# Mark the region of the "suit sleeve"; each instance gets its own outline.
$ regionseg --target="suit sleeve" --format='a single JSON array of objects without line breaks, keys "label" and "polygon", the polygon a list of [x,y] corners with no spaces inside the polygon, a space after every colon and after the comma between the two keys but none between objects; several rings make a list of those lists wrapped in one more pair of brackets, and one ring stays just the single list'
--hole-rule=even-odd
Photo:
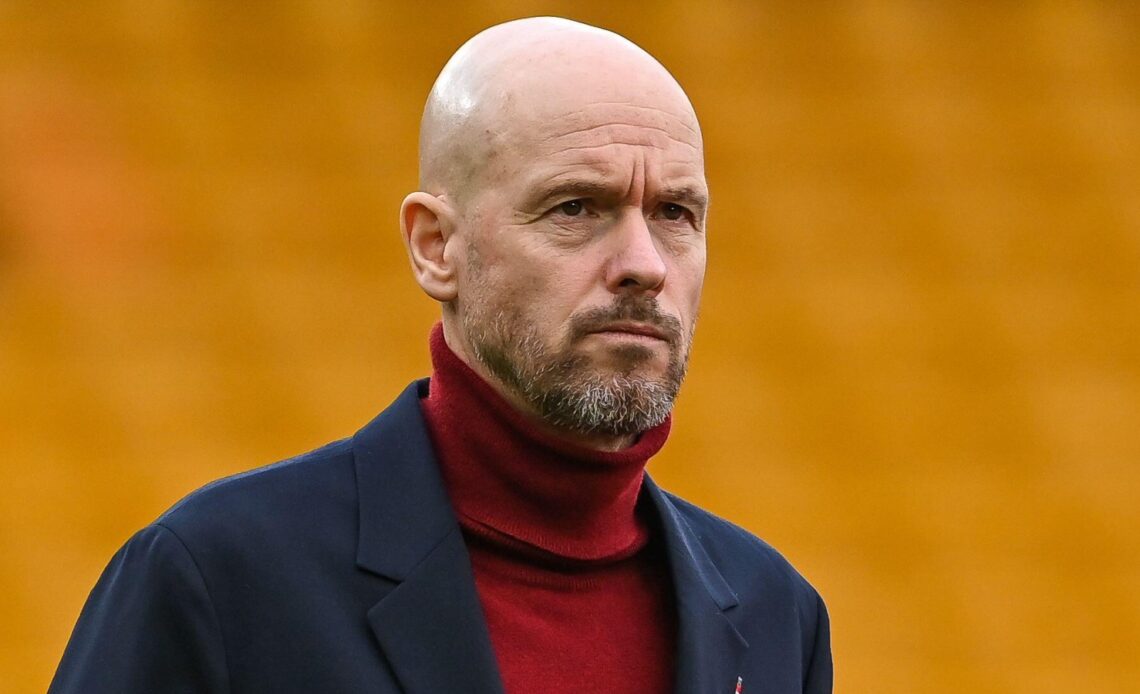
[{"label": "suit sleeve", "polygon": [[822,599],[816,594],[817,609],[816,611],[817,619],[814,642],[805,674],[803,690],[804,694],[831,694],[833,690],[833,666],[830,642],[830,624],[827,609]]},{"label": "suit sleeve", "polygon": [[160,692],[175,694],[221,694],[229,691],[221,632],[208,589],[194,559],[180,539],[170,530],[158,524],[145,528],[129,540],[112,559],[87,600],[49,690],[49,694],[138,694]]}]

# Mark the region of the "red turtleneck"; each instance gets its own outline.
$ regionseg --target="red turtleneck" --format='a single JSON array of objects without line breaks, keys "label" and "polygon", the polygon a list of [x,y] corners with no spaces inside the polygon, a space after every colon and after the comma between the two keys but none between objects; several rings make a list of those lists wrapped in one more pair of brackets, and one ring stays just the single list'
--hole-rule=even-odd
[{"label": "red turtleneck", "polygon": [[469,546],[476,584],[507,693],[672,692],[675,614],[666,559],[638,500],[646,461],[663,446],[671,425],[668,421],[643,433],[632,447],[616,452],[599,451],[560,440],[541,432],[448,348],[440,324],[434,327],[430,340],[433,369],[429,394],[421,403],[447,488]]}]

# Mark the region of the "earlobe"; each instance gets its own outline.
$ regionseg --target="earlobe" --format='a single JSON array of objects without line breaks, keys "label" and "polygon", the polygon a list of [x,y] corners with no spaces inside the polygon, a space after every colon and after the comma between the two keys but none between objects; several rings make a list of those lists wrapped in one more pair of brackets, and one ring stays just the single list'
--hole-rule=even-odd
[{"label": "earlobe", "polygon": [[401,231],[416,280],[424,291],[435,300],[445,303],[455,299],[457,292],[455,268],[451,258],[445,251],[454,227],[454,212],[443,199],[424,192],[413,192],[404,199],[400,212]]}]

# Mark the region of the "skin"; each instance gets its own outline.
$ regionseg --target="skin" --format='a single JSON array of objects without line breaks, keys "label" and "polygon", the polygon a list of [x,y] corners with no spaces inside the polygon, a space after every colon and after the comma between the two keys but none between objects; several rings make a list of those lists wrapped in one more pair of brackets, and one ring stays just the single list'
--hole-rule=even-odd
[{"label": "skin", "polygon": [[[706,261],[705,229],[707,198],[701,133],[691,104],[678,84],[656,60],[621,36],[566,20],[535,17],[492,27],[471,39],[447,62],[428,99],[421,128],[420,154],[421,190],[407,196],[401,208],[401,228],[416,279],[426,293],[442,303],[444,334],[450,348],[515,406],[553,434],[605,451],[624,448],[636,440],[637,432],[606,433],[550,424],[522,394],[477,357],[480,330],[498,317],[517,330],[525,330],[546,349],[572,355],[594,372],[660,381],[679,358],[682,373],[696,320]],[[617,319],[620,306],[644,308]]]}]

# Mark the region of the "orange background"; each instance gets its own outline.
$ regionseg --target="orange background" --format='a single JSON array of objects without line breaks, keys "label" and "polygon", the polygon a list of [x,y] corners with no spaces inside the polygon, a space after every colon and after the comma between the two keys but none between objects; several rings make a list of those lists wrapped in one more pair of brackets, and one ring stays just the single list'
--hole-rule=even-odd
[{"label": "orange background", "polygon": [[616,29],[657,55],[688,89],[704,124],[712,196],[709,274],[695,355],[671,442],[650,468],[664,485],[750,528],[780,548],[819,587],[831,607],[839,692],[1138,692],[1140,685],[1140,14],[1132,2],[691,2],[299,2],[274,4],[120,0],[97,3],[0,2],[0,653],[0,691],[43,692],[89,589],[115,548],[181,496],[211,479],[296,453],[353,432],[428,367],[425,338],[438,310],[413,284],[397,233],[397,204],[415,184],[415,131],[423,99],[443,61],[465,38],[491,23],[529,14],[558,13]]}]

